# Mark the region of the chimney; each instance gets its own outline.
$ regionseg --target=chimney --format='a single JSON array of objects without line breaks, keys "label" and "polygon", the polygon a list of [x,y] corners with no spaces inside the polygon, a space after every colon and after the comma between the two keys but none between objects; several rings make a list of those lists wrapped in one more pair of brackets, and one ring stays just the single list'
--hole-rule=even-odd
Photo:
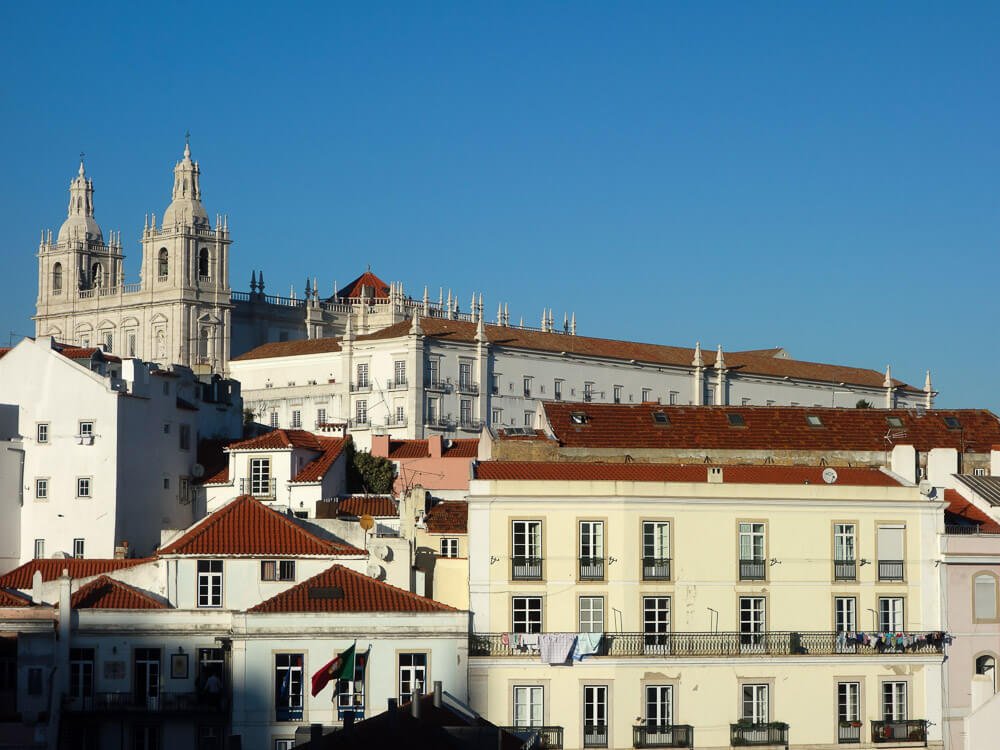
[{"label": "chimney", "polygon": [[353,726],[355,718],[355,714],[351,711],[349,711],[344,714],[343,720],[342,731],[346,731],[350,730]]},{"label": "chimney", "polygon": [[370,452],[372,456],[388,458],[390,437],[389,433],[384,435],[373,435],[371,439],[371,445]]},{"label": "chimney", "polygon": [[433,705],[439,708],[442,706],[443,694],[442,681],[434,681],[433,686]]},{"label": "chimney", "polygon": [[723,467],[710,466],[712,467],[708,467],[707,478],[708,483],[723,483]]},{"label": "chimney", "polygon": [[421,715],[421,704],[422,694],[415,690],[412,695],[411,700],[411,716],[415,719],[420,719]]},{"label": "chimney", "polygon": [[[321,724],[317,723],[312,723],[310,726],[310,743],[316,743],[317,748],[323,735],[323,729]],[[354,714],[347,714],[352,716]]]},{"label": "chimney", "polygon": [[918,466],[917,455],[915,447],[911,445],[895,445],[892,449],[890,459],[890,467],[892,472],[901,476],[912,484],[918,483]]},{"label": "chimney", "polygon": [[32,604],[38,605],[42,604],[42,597],[43,577],[40,570],[36,570],[32,577]]},{"label": "chimney", "polygon": [[441,458],[443,447],[443,441],[440,434],[436,434],[428,437],[428,451],[431,458]]}]

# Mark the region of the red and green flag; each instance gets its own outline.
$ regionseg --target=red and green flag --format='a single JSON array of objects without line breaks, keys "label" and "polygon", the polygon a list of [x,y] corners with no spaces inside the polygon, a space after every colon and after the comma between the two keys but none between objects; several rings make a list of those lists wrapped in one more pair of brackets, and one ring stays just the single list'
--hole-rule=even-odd
[{"label": "red and green flag", "polygon": [[353,680],[355,676],[356,665],[357,661],[356,654],[356,643],[341,653],[315,673],[312,677],[312,696],[315,697],[331,680]]}]

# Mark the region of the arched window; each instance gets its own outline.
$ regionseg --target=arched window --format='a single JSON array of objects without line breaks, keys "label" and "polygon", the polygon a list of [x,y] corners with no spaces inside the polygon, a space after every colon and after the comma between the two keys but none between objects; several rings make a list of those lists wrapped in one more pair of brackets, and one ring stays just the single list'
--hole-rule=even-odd
[{"label": "arched window", "polygon": [[973,576],[974,616],[975,621],[994,621],[998,619],[997,606],[997,578],[994,574],[984,572]]},{"label": "arched window", "polygon": [[61,293],[62,287],[62,264],[58,262],[54,264],[52,271],[52,289],[53,293],[57,294]]},{"label": "arched window", "polygon": [[209,250],[206,248],[201,248],[199,255],[199,276],[203,278],[207,278],[210,276],[209,271]]},{"label": "arched window", "polygon": [[169,259],[169,254],[167,248],[160,248],[158,256],[158,277],[162,279],[168,277]]},{"label": "arched window", "polygon": [[993,670],[995,669],[995,660],[993,656],[987,654],[977,657],[975,661],[975,673],[978,675],[991,675]]}]

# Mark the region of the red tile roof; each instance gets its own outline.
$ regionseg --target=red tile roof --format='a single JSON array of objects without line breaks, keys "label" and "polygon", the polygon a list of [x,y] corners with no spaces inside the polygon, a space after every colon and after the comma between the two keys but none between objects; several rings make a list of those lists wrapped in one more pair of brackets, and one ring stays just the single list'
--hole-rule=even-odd
[{"label": "red tile roof", "polygon": [[464,501],[443,501],[432,507],[425,517],[427,529],[430,533],[439,533],[462,534],[467,533],[468,503]]},{"label": "red tile roof", "polygon": [[281,613],[304,612],[332,613],[347,612],[451,612],[458,611],[449,606],[373,579],[339,565],[334,565],[327,570],[249,609],[248,613]]},{"label": "red tile roof", "polygon": [[[233,443],[226,447],[225,451],[262,450],[288,450],[295,448],[315,451],[321,454],[303,467],[291,481],[295,483],[308,483],[321,481],[329,469],[343,452],[350,441],[351,437],[335,438],[319,436],[304,430],[277,429],[257,437]],[[229,482],[228,465],[202,482],[204,484],[221,484]]]},{"label": "red tile roof", "polygon": [[168,606],[149,595],[133,587],[104,575],[83,586],[71,596],[71,606],[75,609],[167,609]]},{"label": "red tile roof", "polygon": [[511,428],[498,428],[496,431],[498,437],[504,440],[532,441],[539,440],[547,441],[551,439],[543,430],[538,429],[532,430],[528,435],[523,432],[524,428],[515,428],[518,432],[511,432]]},{"label": "red tile roof", "polygon": [[[428,440],[403,439],[390,440],[388,458],[393,460],[423,458],[431,457],[428,446]],[[442,458],[477,458],[479,438],[471,439],[453,439],[442,451]]]},{"label": "red tile roof", "polygon": [[[622,449],[637,448],[684,449],[841,451],[884,451],[894,445],[912,445],[922,452],[937,447],[950,447],[968,451],[988,452],[990,445],[1000,439],[1000,420],[988,410],[930,410],[921,415],[915,410],[856,409],[852,408],[705,406],[618,405],[612,404],[545,402],[543,407],[552,430],[562,446],[570,448],[601,448]],[[728,414],[741,414],[745,426],[731,427]],[[946,416],[956,418],[963,429],[949,429],[945,421]],[[586,415],[586,422],[578,425],[570,418],[575,412]],[[665,414],[670,424],[657,423],[652,416],[658,412]],[[808,416],[818,417],[823,426],[810,426]],[[890,417],[900,420],[901,427],[894,427],[886,420]]]},{"label": "red tile roof", "polygon": [[369,270],[354,280],[338,291],[337,298],[360,298],[362,295],[362,287],[370,287],[374,293],[374,297],[378,299],[387,299],[389,296],[389,285]]},{"label": "red tile roof", "polygon": [[317,458],[302,468],[293,479],[293,483],[317,482],[322,480],[329,469],[343,453],[351,438],[352,437],[337,438],[319,437],[318,441],[323,453]]},{"label": "red tile roof", "polygon": [[[706,483],[710,464],[685,465],[681,464],[552,462],[498,462],[481,462],[476,469],[476,478],[487,480],[538,481],[598,481]],[[722,466],[725,484],[824,484],[822,467],[764,465],[750,466]],[[836,484],[844,486],[900,486],[901,482],[878,469],[838,467]]]},{"label": "red tile roof", "polygon": [[60,577],[63,569],[67,569],[72,578],[86,578],[120,569],[151,562],[153,558],[113,559],[81,559],[77,558],[59,559],[48,558],[32,560],[12,570],[0,577],[0,586],[24,590],[31,589],[33,575],[36,570],[41,571],[43,582],[56,580]]},{"label": "red tile roof", "polygon": [[159,550],[159,554],[196,555],[235,555],[254,556],[258,555],[313,556],[364,555],[364,551],[348,545],[323,540],[304,529],[288,517],[267,507],[249,495],[242,495],[205,518],[180,537]]},{"label": "red tile roof", "polygon": [[[26,607],[31,606],[31,598],[16,591],[9,591],[0,587],[0,608],[9,607]],[[0,350],[0,357],[4,353]]]},{"label": "red tile roof", "polygon": [[944,499],[947,504],[945,509],[946,513],[976,523],[981,531],[993,534],[1000,534],[1000,524],[987,514],[962,496],[958,491],[951,489],[946,489]]},{"label": "red tile roof", "polygon": [[10,347],[0,347],[0,358],[1,358],[13,349]]},{"label": "red tile roof", "polygon": [[337,507],[337,515],[359,517],[363,515],[369,515],[375,517],[395,517],[399,514],[395,501],[389,497],[378,497],[356,496],[346,498],[339,501]]},{"label": "red tile roof", "polygon": [[256,437],[231,443],[227,446],[226,450],[268,450],[302,448],[319,451],[323,449],[319,436],[305,430],[281,429],[276,429]]}]

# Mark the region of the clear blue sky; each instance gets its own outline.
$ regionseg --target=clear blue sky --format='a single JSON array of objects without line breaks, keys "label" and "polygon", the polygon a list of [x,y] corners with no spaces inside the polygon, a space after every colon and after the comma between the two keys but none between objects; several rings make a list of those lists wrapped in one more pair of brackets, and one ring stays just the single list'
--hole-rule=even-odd
[{"label": "clear blue sky", "polygon": [[60,226],[80,150],[95,184],[97,217],[104,230],[122,229],[129,281],[138,277],[138,241],[145,212],[164,212],[186,129],[200,163],[206,210],[230,215],[233,288],[247,289],[251,268],[264,268],[269,291],[283,293],[316,275],[324,292],[357,276],[366,266],[418,296],[426,285],[456,289],[464,310],[473,291],[484,291],[488,317],[506,300],[513,319],[537,325],[543,306],[577,313],[581,334],[734,349],[783,345],[797,358],[892,369],[896,376],[921,386],[925,368],[932,369],[941,405],[1000,408],[997,304],[1000,149],[1000,3],[418,3],[303,6],[197,3],[75,4],[4,3],[0,13],[0,140],[4,151],[0,209],[6,244],[0,294],[0,331],[32,334],[39,229]]}]

